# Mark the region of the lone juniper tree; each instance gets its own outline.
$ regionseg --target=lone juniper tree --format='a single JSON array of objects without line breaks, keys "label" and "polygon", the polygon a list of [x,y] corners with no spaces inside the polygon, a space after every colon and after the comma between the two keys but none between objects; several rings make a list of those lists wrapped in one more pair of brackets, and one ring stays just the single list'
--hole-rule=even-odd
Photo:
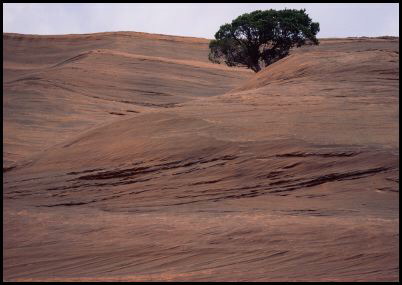
[{"label": "lone juniper tree", "polygon": [[319,23],[313,22],[311,18],[305,13],[305,9],[300,10],[290,9],[286,9],[277,11],[272,9],[264,11],[259,10],[239,16],[229,24],[222,25],[219,30],[215,35],[215,39],[211,41],[209,45],[210,51],[209,56],[209,60],[215,63],[219,63],[223,62],[230,66],[244,66],[251,69],[255,72],[260,71],[262,67],[267,66],[288,55],[291,48],[295,46],[299,47],[306,44],[319,44],[316,35],[319,31]]}]

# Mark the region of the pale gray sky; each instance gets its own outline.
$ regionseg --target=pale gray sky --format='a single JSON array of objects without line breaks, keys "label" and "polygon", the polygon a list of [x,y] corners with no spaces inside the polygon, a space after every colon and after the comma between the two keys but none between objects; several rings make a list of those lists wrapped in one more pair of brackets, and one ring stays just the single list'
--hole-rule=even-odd
[{"label": "pale gray sky", "polygon": [[276,9],[277,10],[287,8],[298,9],[305,8],[310,17],[316,22],[320,23],[319,38],[334,37],[373,36],[399,36],[399,4],[393,3],[336,3],[332,4],[306,3],[215,3],[124,3],[117,4],[101,3],[73,3],[67,4],[45,3],[4,3],[3,8],[3,32],[10,32],[28,34],[74,34],[116,31],[132,31],[162,34],[212,38],[222,24],[229,23],[239,15],[256,10]]}]

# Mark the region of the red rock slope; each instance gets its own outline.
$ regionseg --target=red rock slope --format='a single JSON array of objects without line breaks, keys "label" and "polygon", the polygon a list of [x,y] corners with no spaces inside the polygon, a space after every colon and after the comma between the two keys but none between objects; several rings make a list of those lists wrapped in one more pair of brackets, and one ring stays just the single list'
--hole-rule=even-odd
[{"label": "red rock slope", "polygon": [[48,281],[399,281],[399,150],[398,142],[399,39],[324,39],[320,46],[302,48],[257,74],[243,69],[232,69],[207,63],[207,40],[134,33],[106,33],[102,34],[49,37],[4,34],[3,124],[4,128],[3,181],[3,266],[4,280]]}]

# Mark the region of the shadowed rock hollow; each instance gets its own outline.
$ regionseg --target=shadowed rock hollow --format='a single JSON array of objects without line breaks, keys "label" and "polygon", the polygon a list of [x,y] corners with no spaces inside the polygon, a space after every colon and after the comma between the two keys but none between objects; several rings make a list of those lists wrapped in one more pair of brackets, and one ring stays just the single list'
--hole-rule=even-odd
[{"label": "shadowed rock hollow", "polygon": [[204,39],[126,32],[81,35],[47,36],[3,34],[3,280],[46,281],[394,281],[399,280],[399,95],[399,38],[368,38],[322,39],[319,46],[301,48],[257,74],[241,68],[231,68],[207,62],[208,40]]}]

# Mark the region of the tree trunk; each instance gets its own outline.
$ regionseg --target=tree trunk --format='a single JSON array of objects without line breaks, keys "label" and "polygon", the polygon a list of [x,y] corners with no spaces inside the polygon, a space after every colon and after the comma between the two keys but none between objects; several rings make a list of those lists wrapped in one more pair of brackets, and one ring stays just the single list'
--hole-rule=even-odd
[{"label": "tree trunk", "polygon": [[256,73],[257,73],[261,70],[261,66],[260,68],[259,64],[256,64],[249,67],[251,69]]}]

